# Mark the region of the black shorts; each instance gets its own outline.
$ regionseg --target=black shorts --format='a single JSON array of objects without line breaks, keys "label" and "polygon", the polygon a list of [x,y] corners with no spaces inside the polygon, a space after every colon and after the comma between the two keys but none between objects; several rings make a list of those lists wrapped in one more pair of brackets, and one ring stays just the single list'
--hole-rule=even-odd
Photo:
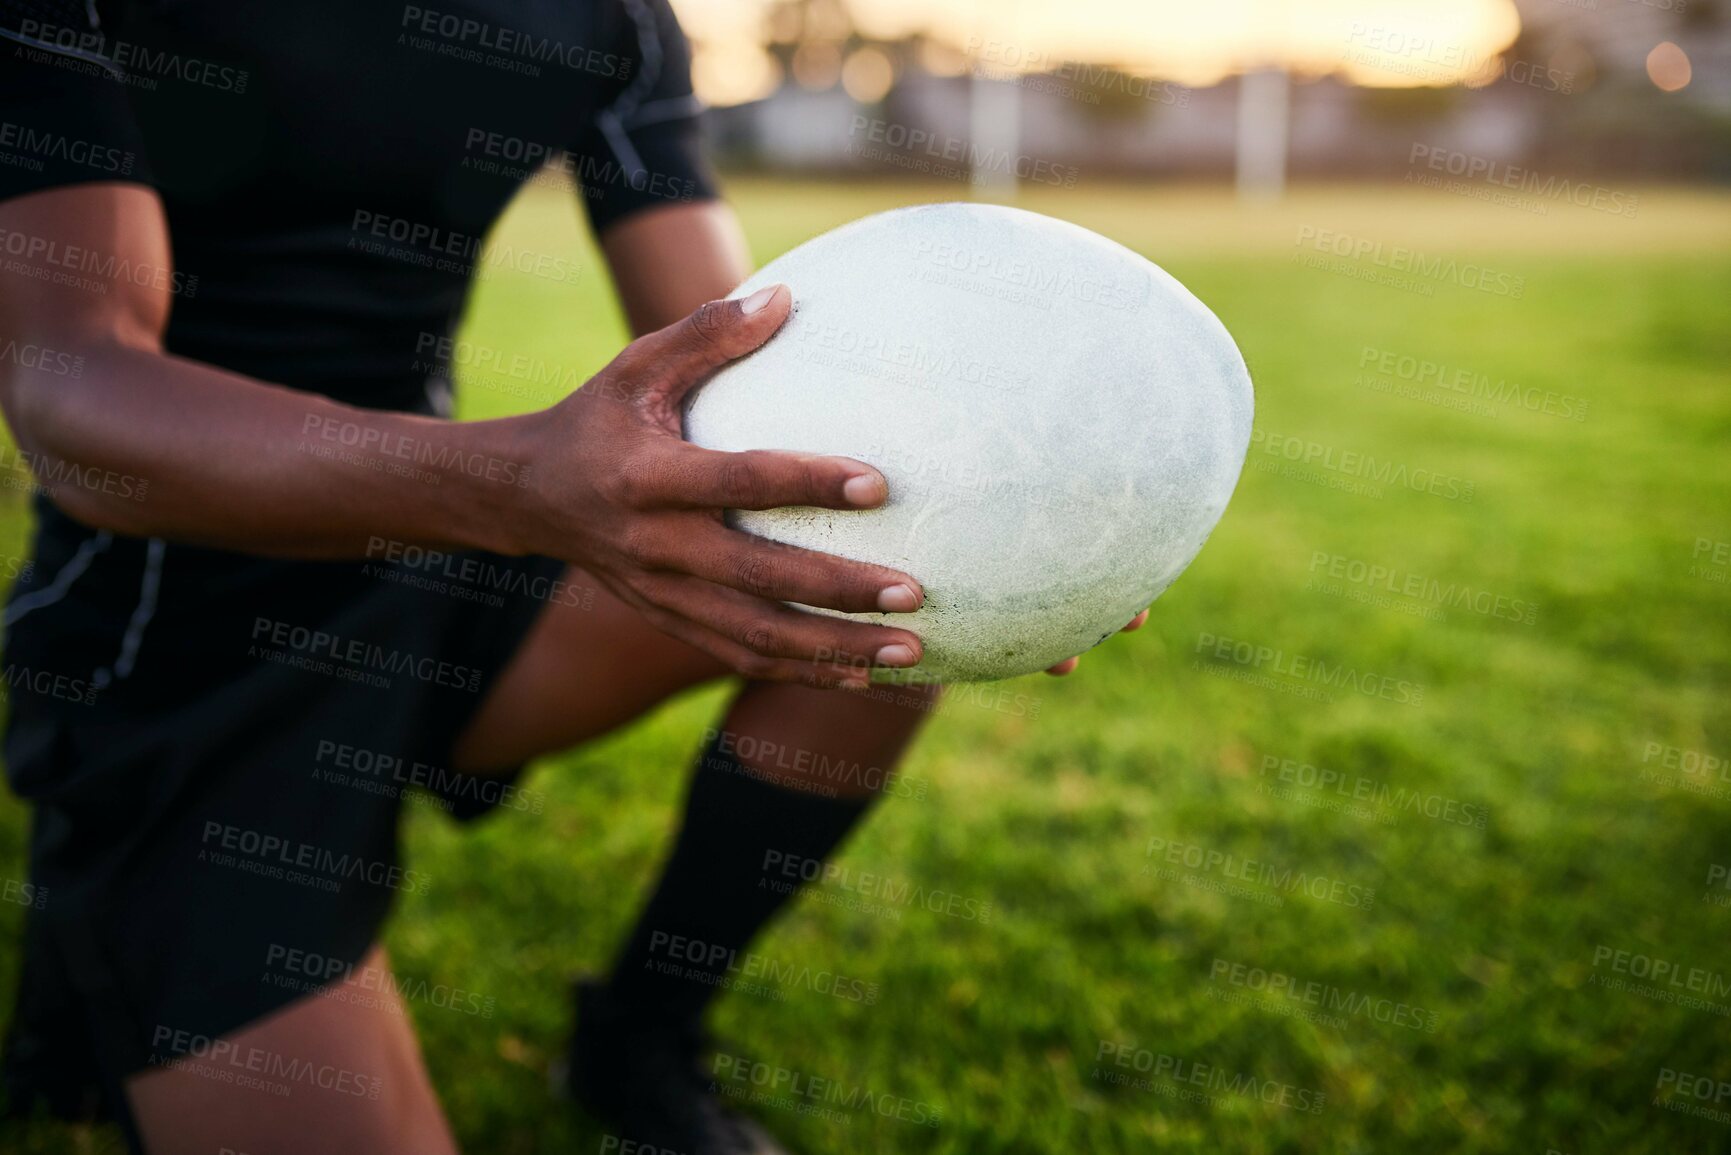
[{"label": "black shorts", "polygon": [[452,744],[546,605],[586,596],[564,583],[561,562],[475,553],[437,554],[375,540],[364,562],[277,561],[89,531],[41,503],[33,564],[15,585],[7,608],[5,761],[13,790],[33,806],[25,957],[6,1061],[10,1106],[77,1112],[99,1098],[117,1110],[114,1092],[125,1075],[172,1061],[309,993],[309,982],[283,960],[309,956],[352,967],[373,945],[395,894],[437,884],[397,858],[398,811],[410,797],[466,819],[499,807],[528,808],[510,778],[458,776],[449,769]]}]

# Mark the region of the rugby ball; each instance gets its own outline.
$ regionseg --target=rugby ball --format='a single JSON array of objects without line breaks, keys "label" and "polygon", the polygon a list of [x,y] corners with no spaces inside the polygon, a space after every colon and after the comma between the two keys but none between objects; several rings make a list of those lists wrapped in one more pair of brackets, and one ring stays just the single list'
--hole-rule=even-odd
[{"label": "rugby ball", "polygon": [[1106,640],[1165,590],[1194,559],[1226,507],[1243,465],[1252,427],[1253,391],[1242,357],[1220,320],[1175,279],[1139,254],[1074,224],[1010,207],[954,203],[905,208],[868,217],[817,237],[773,261],[735,290],[738,298],[780,281],[791,287],[794,311],[780,332],[758,351],[718,372],[691,395],[683,419],[688,440],[717,450],[777,449],[848,456],[874,465],[888,481],[888,501],[876,511],[835,511],[803,507],[727,513],[731,525],[765,538],[903,570],[923,584],[926,602],[916,613],[848,615],[912,629],[925,643],[922,664],[910,671],[877,671],[882,680],[992,680],[1041,670]]}]

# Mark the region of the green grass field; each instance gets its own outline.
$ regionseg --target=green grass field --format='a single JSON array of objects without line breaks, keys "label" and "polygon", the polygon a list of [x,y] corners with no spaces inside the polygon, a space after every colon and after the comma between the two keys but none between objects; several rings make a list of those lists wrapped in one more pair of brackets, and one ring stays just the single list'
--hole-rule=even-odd
[{"label": "green grass field", "polygon": [[[1222,190],[1124,187],[1030,195],[1020,203],[1098,229],[1164,264],[1215,310],[1239,340],[1257,382],[1259,440],[1222,527],[1137,636],[1111,640],[1063,683],[1035,677],[954,699],[932,724],[906,769],[925,797],[891,799],[843,855],[848,864],[990,905],[989,919],[905,908],[895,918],[806,897],[762,946],[774,958],[878,984],[871,1006],[785,985],[782,998],[727,996],[717,1023],[731,1050],[941,1115],[933,1127],[858,1108],[835,1121],[768,1104],[754,1109],[801,1152],[1695,1152],[1731,1150],[1731,1122],[1686,1114],[1699,1075],[1731,1081],[1731,772],[1698,763],[1729,756],[1731,480],[1724,453],[1731,427],[1731,195],[1644,189],[1635,219],[1556,204],[1545,217],[1404,187],[1298,190],[1278,207],[1241,211]],[[684,697],[616,737],[539,766],[529,784],[548,796],[544,814],[507,813],[467,831],[416,808],[406,854],[440,884],[403,904],[387,938],[400,972],[493,998],[491,1019],[413,1004],[435,1079],[467,1153],[596,1152],[601,1132],[547,1096],[546,1070],[566,1036],[566,977],[605,965],[653,874],[700,734],[724,698],[719,688]],[[624,328],[568,198],[538,188],[513,208],[502,234],[585,262],[578,285],[500,276],[479,289],[464,337],[587,375],[621,345]],[[739,182],[732,186],[759,261],[847,219],[900,204],[965,196],[959,187]],[[1298,262],[1321,229],[1479,262],[1520,281],[1521,299],[1475,291],[1438,272],[1398,288]],[[555,399],[532,380],[473,372],[463,382],[467,416],[494,415]],[[1516,388],[1495,400],[1410,388],[1402,356]],[[113,1136],[36,1127],[0,1148],[117,1150]],[[0,873],[21,878],[26,813],[0,802]],[[1353,686],[1322,687],[1292,669],[1348,668]],[[9,549],[27,532],[16,498],[0,522]],[[1380,480],[1356,473],[1351,453],[1391,464]],[[0,904],[0,935],[11,937],[22,910]],[[1288,977],[1293,997],[1267,991],[1263,971]],[[0,951],[4,989],[15,982],[16,951]],[[1246,859],[1274,872],[1239,878]]]}]

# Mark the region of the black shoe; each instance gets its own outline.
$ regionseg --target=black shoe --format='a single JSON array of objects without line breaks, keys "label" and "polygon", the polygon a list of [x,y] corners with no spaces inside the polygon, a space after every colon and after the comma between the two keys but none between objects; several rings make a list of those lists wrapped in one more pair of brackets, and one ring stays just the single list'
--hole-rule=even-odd
[{"label": "black shoe", "polygon": [[599,983],[585,981],[576,984],[577,1021],[565,1073],[566,1090],[589,1112],[617,1129],[618,1138],[680,1155],[791,1155],[756,1123],[725,1108],[700,1062],[706,1044],[697,1024],[664,1023],[613,1002]]}]

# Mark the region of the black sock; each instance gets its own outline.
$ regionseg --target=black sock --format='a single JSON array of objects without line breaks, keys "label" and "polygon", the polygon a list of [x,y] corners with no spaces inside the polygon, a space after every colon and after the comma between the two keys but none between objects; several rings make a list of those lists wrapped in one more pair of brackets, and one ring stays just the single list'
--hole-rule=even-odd
[{"label": "black sock", "polygon": [[763,781],[724,749],[719,738],[700,757],[673,852],[607,983],[608,1000],[639,1013],[681,1024],[693,1024],[730,974],[737,975],[745,965],[745,947],[772,916],[797,892],[801,866],[816,870],[871,806],[872,798],[830,798]]}]

